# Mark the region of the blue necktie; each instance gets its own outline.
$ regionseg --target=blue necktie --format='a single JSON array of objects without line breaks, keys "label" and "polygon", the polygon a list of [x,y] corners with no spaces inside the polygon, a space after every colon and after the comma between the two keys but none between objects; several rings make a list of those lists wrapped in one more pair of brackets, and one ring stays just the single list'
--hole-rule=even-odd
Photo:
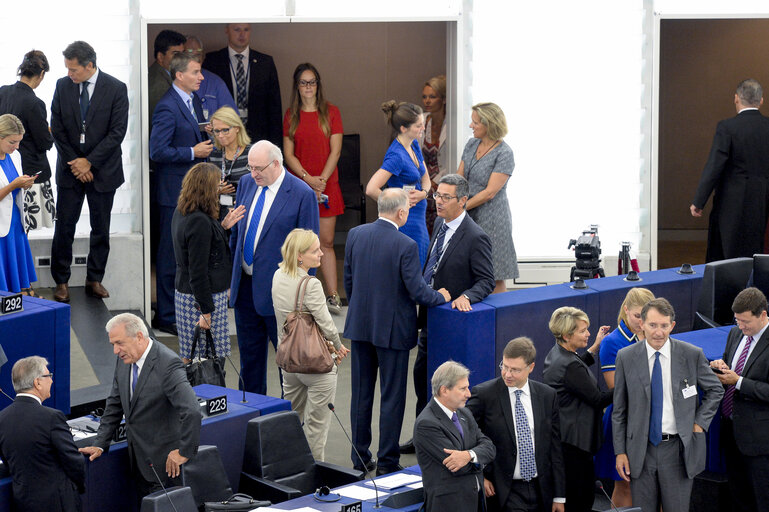
[{"label": "blue necktie", "polygon": [[246,264],[250,267],[253,263],[255,250],[256,234],[264,205],[266,194],[263,187],[261,187],[260,194],[257,200],[245,239],[243,251],[243,258]]},{"label": "blue necktie", "polygon": [[427,262],[424,272],[423,277],[428,286],[431,286],[432,279],[439,262],[442,254],[447,226],[444,222],[439,229],[433,248]]},{"label": "blue necktie", "polygon": [[135,362],[133,365],[132,363],[132,374],[131,395],[133,395],[138,379],[139,374],[138,373],[138,366]]},{"label": "blue necktie", "polygon": [[187,100],[187,104],[190,111],[193,117],[196,121],[198,121],[193,104],[192,100],[191,98]]},{"label": "blue necktie", "polygon": [[662,428],[663,394],[662,373],[661,364],[659,360],[660,352],[656,351],[651,378],[651,402],[650,413],[649,436],[649,441],[656,446],[662,441]]},{"label": "blue necktie", "polygon": [[80,103],[81,121],[85,123],[85,117],[86,117],[89,105],[89,97],[88,88],[89,82],[85,81],[87,82],[82,82],[81,86],[82,86],[80,97]]},{"label": "blue necktie", "polygon": [[456,412],[454,412],[452,416],[452,421],[455,426],[458,430],[462,439],[464,440],[464,436],[463,429],[459,420],[458,416]]},{"label": "blue necktie", "polygon": [[521,400],[522,389],[516,389],[515,417],[517,444],[520,466],[521,478],[526,481],[533,479],[536,474],[536,465],[533,442],[530,428],[527,416]]}]

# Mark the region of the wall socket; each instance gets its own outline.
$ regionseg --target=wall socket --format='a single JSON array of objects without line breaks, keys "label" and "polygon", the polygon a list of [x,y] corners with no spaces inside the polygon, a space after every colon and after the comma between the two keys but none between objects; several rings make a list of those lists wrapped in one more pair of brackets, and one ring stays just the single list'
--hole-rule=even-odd
[{"label": "wall socket", "polygon": [[74,262],[73,266],[85,266],[87,263],[87,256],[85,255],[75,255],[74,258]]},{"label": "wall socket", "polygon": [[37,260],[37,265],[35,265],[39,268],[46,268],[50,267],[51,263],[51,261],[50,257],[47,257],[39,256],[35,259]]}]

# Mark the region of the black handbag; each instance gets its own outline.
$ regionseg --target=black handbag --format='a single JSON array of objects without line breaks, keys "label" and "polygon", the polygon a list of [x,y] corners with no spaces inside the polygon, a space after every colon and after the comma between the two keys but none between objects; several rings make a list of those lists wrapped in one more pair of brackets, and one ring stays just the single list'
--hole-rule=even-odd
[{"label": "black handbag", "polygon": [[[202,329],[196,325],[194,332],[194,336],[191,351],[189,357],[191,361],[185,366],[187,377],[192,387],[201,384],[210,384],[222,387],[226,387],[225,382],[225,377],[224,360],[218,357],[216,353],[212,334],[210,329]],[[197,345],[203,331],[205,332],[206,340],[206,347],[204,351],[204,357],[194,358]]]},{"label": "black handbag", "polygon": [[259,507],[266,507],[272,504],[270,501],[255,500],[249,495],[237,493],[239,494],[234,494],[226,500],[218,502],[206,502],[204,505],[205,512],[222,511],[249,511]]}]

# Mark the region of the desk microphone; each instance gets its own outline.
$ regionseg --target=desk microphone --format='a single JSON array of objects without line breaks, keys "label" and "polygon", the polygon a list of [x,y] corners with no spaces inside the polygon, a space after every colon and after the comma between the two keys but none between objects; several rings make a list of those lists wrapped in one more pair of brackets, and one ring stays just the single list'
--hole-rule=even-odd
[{"label": "desk microphone", "polygon": [[171,498],[166,489],[154,467],[153,463],[149,457],[145,458],[145,462],[151,469],[161,487],[175,512],[179,512],[178,511],[172,501]]},{"label": "desk microphone", "polygon": [[242,398],[241,403],[247,403],[246,396],[246,392],[244,382],[239,371],[232,361],[229,356],[225,356],[226,358],[230,363],[239,378],[240,387],[242,391]]},{"label": "desk microphone", "polygon": [[362,465],[364,469],[365,476],[370,479],[373,484],[375,491],[376,502],[374,508],[379,510],[381,507],[379,500],[378,490],[374,477],[369,476],[369,472],[367,467],[361,456],[358,451],[347,432],[337,415],[335,411],[334,405],[332,403],[328,403],[328,407],[335,417],[356,454]]},{"label": "desk microphone", "polygon": [[0,393],[6,397],[12,402],[15,400],[10,396],[1,388],[0,389]]},{"label": "desk microphone", "polygon": [[596,480],[595,485],[596,488],[600,489],[610,502],[612,509],[614,512],[618,512],[618,510],[616,506],[607,492],[606,492],[602,483],[600,480]]}]

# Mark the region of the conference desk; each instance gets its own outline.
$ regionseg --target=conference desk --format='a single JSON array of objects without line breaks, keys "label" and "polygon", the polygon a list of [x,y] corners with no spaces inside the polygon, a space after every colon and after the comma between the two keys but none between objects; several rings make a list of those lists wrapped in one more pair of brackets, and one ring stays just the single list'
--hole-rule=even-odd
[{"label": "conference desk", "polygon": [[[0,339],[8,361],[0,370],[0,388],[10,393],[13,388],[11,380],[11,371],[13,363],[19,359],[34,355],[45,357],[49,363],[49,369],[55,373],[51,390],[51,397],[45,404],[51,407],[60,410],[67,416],[70,412],[70,305],[27,296],[23,300],[23,311],[0,316]],[[11,403],[0,394],[0,410]],[[11,293],[0,291],[0,296],[12,295]]]},{"label": "conference desk", "polygon": [[[341,505],[353,503],[359,500],[342,496],[338,501],[330,502],[320,502],[311,494],[270,506],[270,510],[290,510],[299,509],[303,507],[308,507],[321,512],[339,512]],[[379,511],[389,511],[416,512],[420,510],[422,502],[400,508],[391,508],[383,505],[380,509],[375,508],[375,497],[362,502],[362,512]],[[378,481],[396,474],[406,474],[421,475],[421,471],[418,465],[408,467],[399,472],[376,478],[374,479]],[[347,487],[358,486],[373,489],[365,480],[355,484],[347,485],[338,488],[332,489],[332,493]],[[389,495],[389,491],[380,490],[380,503],[384,501]],[[402,488],[395,489],[395,493],[410,489]],[[264,509],[254,509],[255,512]]]},{"label": "conference desk", "polygon": [[[284,400],[248,393],[249,407],[228,401],[228,412],[220,415],[204,418],[201,426],[200,445],[217,445],[229,480],[234,491],[238,488],[246,433],[246,425],[249,420],[260,415],[279,410],[290,410],[290,402]],[[108,452],[92,462],[86,460],[86,492],[83,496],[83,512],[136,512],[136,500],[130,472],[127,441],[112,444]],[[11,497],[11,478],[0,479],[0,512],[9,512]],[[216,397],[229,394],[234,391],[241,397],[240,392],[214,386],[203,385],[194,388],[201,397]],[[88,439],[78,442],[79,447],[89,445]],[[266,409],[260,409],[256,399],[261,399]]]}]

